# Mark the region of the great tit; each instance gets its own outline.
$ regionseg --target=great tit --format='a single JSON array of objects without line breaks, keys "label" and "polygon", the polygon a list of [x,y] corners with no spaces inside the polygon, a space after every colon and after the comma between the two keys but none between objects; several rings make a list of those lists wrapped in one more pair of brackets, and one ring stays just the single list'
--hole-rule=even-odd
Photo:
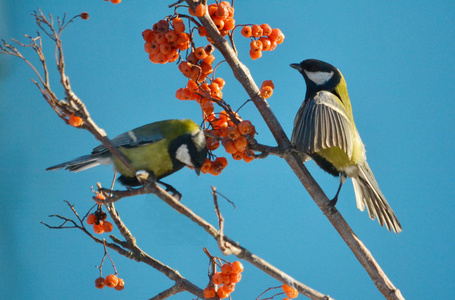
[{"label": "great tit", "polygon": [[356,128],[353,117],[351,105],[345,80],[341,72],[331,64],[315,59],[303,60],[300,64],[290,64],[293,68],[297,69],[303,76],[307,86],[305,99],[296,116],[291,141],[295,148],[301,155],[304,161],[311,158],[324,170],[334,176],[340,176],[340,185],[330,205],[335,205],[342,185],[346,177],[350,177],[353,183],[357,206],[363,212],[366,206],[370,217],[373,221],[377,217],[381,227],[385,224],[388,230],[392,229],[397,233],[402,231],[401,225],[382,193],[366,160],[366,153],[364,145]]},{"label": "great tit", "polygon": [[110,153],[103,144],[93,149],[92,153],[48,168],[45,170],[55,170],[63,168],[76,172],[82,171],[97,166],[101,164],[106,165],[113,163],[115,170],[121,174],[119,180],[123,185],[130,186],[136,186],[140,185],[139,181],[136,176],[136,172],[141,171],[145,171],[151,174],[158,180],[171,174],[181,169],[186,165],[195,169],[198,175],[201,168],[207,156],[206,140],[203,132],[199,126],[190,119],[178,120],[171,119],[152,123],[142,126],[119,135],[110,141],[129,159],[131,166],[135,172],[130,171],[115,157]]}]

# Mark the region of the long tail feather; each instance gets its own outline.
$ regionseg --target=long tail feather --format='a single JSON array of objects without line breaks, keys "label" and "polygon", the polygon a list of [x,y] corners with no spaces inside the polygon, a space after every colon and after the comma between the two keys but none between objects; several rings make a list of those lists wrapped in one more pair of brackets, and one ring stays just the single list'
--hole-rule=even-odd
[{"label": "long tail feather", "polygon": [[90,155],[86,155],[72,160],[67,162],[62,163],[48,168],[45,170],[57,170],[63,168],[73,172],[79,172],[97,166],[101,164],[107,165],[113,162],[109,154],[105,152],[99,153]]},{"label": "long tail feather", "polygon": [[357,207],[362,211],[364,210],[366,205],[370,218],[373,220],[377,217],[381,227],[385,224],[388,230],[392,229],[397,233],[402,231],[401,225],[389,204],[380,190],[373,174],[367,162],[366,162],[359,166],[359,172],[358,177],[353,177],[352,180],[356,197]]}]

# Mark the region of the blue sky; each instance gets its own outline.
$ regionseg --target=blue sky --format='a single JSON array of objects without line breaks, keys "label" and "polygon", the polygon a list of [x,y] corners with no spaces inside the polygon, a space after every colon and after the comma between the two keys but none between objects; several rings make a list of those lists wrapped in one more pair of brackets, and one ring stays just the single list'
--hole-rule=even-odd
[{"label": "blue sky", "polygon": [[[247,65],[257,83],[270,79],[275,83],[275,90],[269,104],[285,130],[290,135],[295,114],[305,95],[304,78],[288,65],[310,57],[331,62],[342,71],[347,81],[356,123],[366,147],[369,163],[382,190],[403,226],[403,232],[397,236],[381,227],[356,208],[352,186],[348,181],[343,187],[337,207],[398,289],[409,299],[448,299],[455,294],[453,271],[455,265],[454,216],[453,150],[455,145],[453,86],[455,66],[455,4],[451,1],[425,2],[421,1],[351,2],[290,1],[277,7],[276,1],[236,1],[236,24],[267,23],[282,30],[286,36],[285,42],[274,51],[265,53],[261,59],[253,61],[248,57],[248,40],[238,35],[236,39],[240,59]],[[173,285],[159,272],[110,252],[127,287],[121,293],[110,289],[97,290],[93,285],[104,250],[80,232],[73,230],[48,230],[40,221],[58,224],[46,216],[53,214],[71,215],[63,200],[69,200],[81,214],[92,206],[90,188],[99,181],[108,186],[112,176],[111,167],[102,167],[76,174],[64,171],[44,172],[44,168],[87,153],[98,144],[89,133],[64,125],[51,110],[30,80],[34,75],[21,60],[0,56],[0,163],[1,191],[0,231],[2,238],[0,249],[0,288],[3,297],[13,299],[78,299],[92,297],[115,299],[147,299]],[[112,136],[141,125],[163,119],[189,117],[199,122],[201,118],[197,104],[175,100],[174,93],[187,82],[173,65],[155,65],[149,62],[143,47],[141,32],[172,12],[165,1],[125,0],[118,6],[100,0],[82,1],[17,0],[0,2],[0,36],[8,41],[37,31],[30,13],[38,7],[57,16],[67,12],[69,17],[86,10],[91,15],[88,21],[78,21],[65,30],[63,38],[67,69],[74,91],[86,104],[94,120]],[[383,299],[369,277],[281,158],[271,157],[248,164],[230,160],[228,167],[219,177],[205,175],[198,177],[187,168],[165,179],[184,194],[182,202],[212,223],[216,224],[210,192],[211,184],[237,204],[235,210],[227,203],[220,204],[226,220],[226,234],[253,252],[314,289],[338,299]],[[116,207],[146,253],[173,267],[201,288],[207,284],[207,260],[202,247],[218,255],[216,242],[201,229],[168,207],[153,195],[122,200]],[[246,271],[232,299],[255,299],[264,289],[281,284],[245,263]],[[248,97],[225,64],[216,71],[227,81],[223,96],[234,107],[239,107]],[[241,111],[241,116],[252,121],[259,132],[258,141],[264,144],[276,145],[253,105],[248,103]],[[309,162],[306,166],[330,197],[334,195],[339,181]],[[63,96],[54,68],[51,73],[54,89]],[[192,299],[190,294],[181,294],[172,299]],[[46,47],[48,58],[53,56],[53,47]],[[113,270],[106,266],[105,275]]]}]

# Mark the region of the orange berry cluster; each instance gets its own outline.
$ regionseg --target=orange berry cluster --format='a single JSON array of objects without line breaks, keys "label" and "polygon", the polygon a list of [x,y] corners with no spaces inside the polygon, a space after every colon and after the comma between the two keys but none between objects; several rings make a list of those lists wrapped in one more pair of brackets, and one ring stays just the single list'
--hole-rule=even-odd
[{"label": "orange berry cluster", "polygon": [[298,293],[297,290],[285,284],[283,284],[282,287],[283,290],[286,294],[287,298],[282,299],[284,300],[287,300],[296,298],[298,297]]},{"label": "orange berry cluster", "polygon": [[266,24],[255,24],[251,26],[247,25],[243,26],[241,33],[244,37],[251,38],[253,39],[250,44],[250,57],[254,60],[262,57],[262,51],[273,51],[277,46],[283,42],[285,37],[281,30],[277,28],[272,29],[270,25]]},{"label": "orange berry cluster", "polygon": [[114,289],[119,291],[124,289],[124,281],[122,278],[118,278],[115,274],[111,274],[106,276],[106,278],[100,277],[95,280],[95,284],[96,288],[101,289],[105,287],[106,286]]},{"label": "orange berry cluster", "polygon": [[112,231],[113,229],[113,224],[107,221],[106,222],[107,214],[101,210],[97,210],[93,215],[93,213],[88,215],[86,220],[87,224],[92,225],[93,225],[93,229],[95,233],[100,234],[104,233],[104,232],[108,233]]},{"label": "orange berry cluster", "polygon": [[[213,129],[205,131],[215,137],[206,137],[206,143],[208,150],[212,151],[217,149],[220,144],[219,140],[221,139],[221,142],[227,153],[232,154],[234,160],[243,160],[246,162],[251,162],[254,158],[254,154],[247,149],[248,143],[246,137],[249,133],[253,138],[255,133],[255,127],[247,120],[243,120],[235,114],[236,121],[241,121],[236,125],[226,111],[222,111],[218,117],[213,113],[205,116],[205,121],[208,122]],[[223,157],[219,157],[212,161],[207,158],[201,169],[202,174],[209,173],[216,176],[219,175],[227,164],[227,160]]]},{"label": "orange berry cluster", "polygon": [[[204,81],[213,71],[212,63],[214,62],[215,58],[212,54],[214,47],[210,44],[205,47],[198,47],[191,52],[188,56],[186,61],[181,62],[178,67],[184,76],[190,79],[195,83],[199,83]],[[196,89],[198,85],[190,87]]]},{"label": "orange berry cluster", "polygon": [[121,3],[121,0],[103,0],[105,1],[109,1],[114,4],[118,4]]},{"label": "orange berry cluster", "polygon": [[73,126],[74,127],[79,127],[83,125],[83,119],[80,117],[73,114],[72,113],[69,117],[68,121],[69,125]]},{"label": "orange berry cluster", "polygon": [[[235,28],[234,10],[229,1],[223,1],[218,4],[211,4],[207,6],[202,4],[197,5],[195,11],[189,8],[190,15],[200,17],[204,16],[207,12],[216,26],[222,36],[226,36],[229,32],[231,30]],[[205,28],[199,28],[199,34],[202,36],[206,36]]]},{"label": "orange berry cluster", "polygon": [[144,49],[149,55],[150,61],[157,64],[163,64],[176,61],[179,57],[179,50],[187,50],[190,46],[190,37],[188,33],[185,33],[185,26],[182,19],[175,17],[172,21],[172,30],[170,27],[171,24],[166,20],[161,20],[153,25],[152,29],[145,29],[142,34],[145,42]]},{"label": "orange berry cluster", "polygon": [[240,261],[234,261],[236,262],[223,264],[221,268],[221,272],[217,272],[212,276],[211,283],[203,290],[203,294],[205,298],[212,298],[217,296],[222,299],[229,297],[231,293],[235,290],[236,283],[240,282],[242,277],[241,273],[243,272],[244,268]]}]

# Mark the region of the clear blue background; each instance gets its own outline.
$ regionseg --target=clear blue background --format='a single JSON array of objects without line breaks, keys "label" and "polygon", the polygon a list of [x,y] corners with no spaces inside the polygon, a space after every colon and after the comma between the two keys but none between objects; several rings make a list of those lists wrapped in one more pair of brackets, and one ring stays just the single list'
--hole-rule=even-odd
[{"label": "clear blue background", "polygon": [[[305,88],[303,78],[288,65],[309,58],[321,59],[338,66],[347,80],[356,122],[368,152],[368,160],[384,193],[403,225],[403,232],[398,236],[379,226],[356,208],[351,183],[345,184],[337,207],[395,284],[407,299],[447,299],[455,296],[454,187],[454,93],[455,5],[453,1],[389,1],[381,2],[353,1],[346,3],[311,1],[235,1],[237,24],[266,22],[283,30],[286,42],[254,62],[248,57],[248,40],[238,35],[236,39],[240,59],[249,67],[257,84],[271,78],[275,84],[275,92],[268,102],[287,133],[291,133],[294,116],[303,99]],[[86,132],[64,125],[46,103],[29,79],[36,77],[23,62],[12,57],[0,56],[0,173],[1,179],[0,242],[0,292],[3,299],[148,299],[174,284],[154,269],[110,252],[127,287],[121,292],[93,287],[104,249],[78,230],[48,230],[40,221],[59,224],[46,216],[53,214],[72,215],[63,200],[69,200],[81,214],[92,206],[90,187],[100,181],[107,186],[112,176],[110,167],[101,167],[76,174],[63,171],[45,172],[46,167],[88,153],[98,143]],[[124,0],[119,6],[100,0],[80,1],[18,0],[0,2],[0,36],[8,41],[13,37],[25,42],[24,33],[34,35],[37,28],[30,13],[38,7],[57,16],[67,12],[69,17],[87,10],[91,19],[70,25],[63,35],[67,71],[75,92],[87,105],[95,121],[112,136],[146,123],[163,119],[189,117],[200,122],[199,106],[192,102],[180,102],[174,98],[175,91],[187,83],[174,65],[155,65],[149,62],[143,47],[141,32],[172,12],[166,5],[173,1]],[[230,160],[228,168],[218,177],[207,175],[197,177],[187,168],[166,179],[184,194],[183,203],[212,223],[216,223],[210,191],[211,184],[237,204],[236,211],[227,203],[221,203],[228,236],[307,285],[337,299],[383,299],[369,277],[281,158],[271,157],[248,164]],[[207,284],[207,260],[202,247],[218,255],[216,242],[202,230],[152,195],[121,200],[117,206],[122,218],[136,237],[141,248],[201,287]],[[232,299],[255,299],[264,289],[281,284],[246,263],[246,271]],[[248,98],[225,63],[216,73],[227,80],[223,96],[235,109]],[[240,113],[256,125],[259,142],[275,146],[274,140],[252,104],[248,104]],[[307,167],[330,197],[336,192],[338,180],[326,174],[310,162]],[[52,87],[64,98],[55,69],[51,67]],[[52,65],[53,49],[49,40],[45,39],[48,61]],[[191,299],[193,295],[181,294],[172,299]],[[38,65],[32,51],[25,51],[26,55]],[[106,264],[105,275],[113,270]]]}]

